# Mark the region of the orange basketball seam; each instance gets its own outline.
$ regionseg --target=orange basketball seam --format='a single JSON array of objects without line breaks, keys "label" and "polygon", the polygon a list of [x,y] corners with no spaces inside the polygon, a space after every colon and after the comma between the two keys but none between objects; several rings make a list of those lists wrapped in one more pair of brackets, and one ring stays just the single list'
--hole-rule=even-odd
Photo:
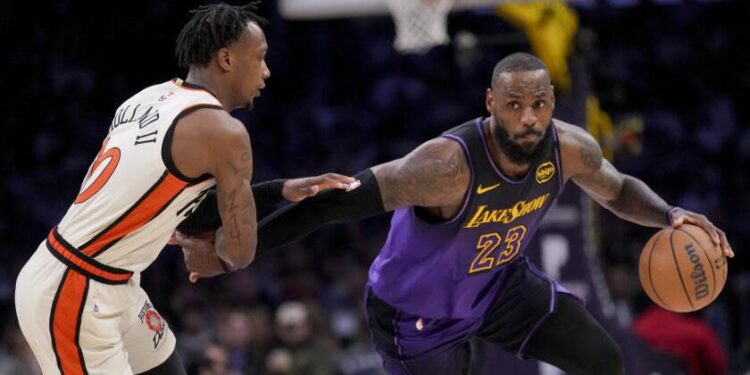
[{"label": "orange basketball seam", "polygon": [[676,266],[680,281],[686,296],[692,310],[696,310],[693,304],[684,282],[677,258],[675,253],[673,240],[673,236],[676,231],[672,231],[670,234],[670,247],[672,251],[674,261]]},{"label": "orange basketball seam", "polygon": [[653,251],[656,245],[661,237],[665,232],[660,232],[655,240],[652,245],[651,250],[649,254],[648,267],[648,273],[649,281],[656,297],[662,302],[663,306],[668,309],[671,309],[667,303],[660,297],[654,284],[653,279],[651,272],[652,259]]},{"label": "orange basketball seam", "polygon": [[708,262],[709,267],[712,272],[713,285],[711,299],[712,302],[715,297],[716,291],[716,283],[715,272],[713,269],[713,264],[710,259],[705,249],[699,241],[688,232],[679,228],[676,230],[678,230],[684,233],[689,237],[700,247],[703,252],[705,257]]}]

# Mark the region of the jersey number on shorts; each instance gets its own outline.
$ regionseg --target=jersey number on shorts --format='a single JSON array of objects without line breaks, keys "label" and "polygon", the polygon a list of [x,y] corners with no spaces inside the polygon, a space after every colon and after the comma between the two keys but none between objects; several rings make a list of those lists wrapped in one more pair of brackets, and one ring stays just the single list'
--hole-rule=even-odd
[{"label": "jersey number on shorts", "polygon": [[[477,249],[479,252],[471,263],[469,274],[491,270],[492,268],[500,266],[512,260],[520,251],[524,237],[526,233],[526,228],[523,224],[509,229],[504,240],[500,234],[495,232],[481,235],[477,243]],[[505,242],[505,248],[496,255],[495,250]]]},{"label": "jersey number on shorts", "polygon": [[[121,152],[119,148],[115,147],[106,150],[109,138],[106,138],[96,158],[91,166],[87,175],[82,185],[82,189],[74,203],[79,204],[85,202],[103,188],[114,172],[120,160]],[[91,182],[92,175],[101,169],[101,171]],[[99,167],[106,162],[106,165],[102,168]]]}]

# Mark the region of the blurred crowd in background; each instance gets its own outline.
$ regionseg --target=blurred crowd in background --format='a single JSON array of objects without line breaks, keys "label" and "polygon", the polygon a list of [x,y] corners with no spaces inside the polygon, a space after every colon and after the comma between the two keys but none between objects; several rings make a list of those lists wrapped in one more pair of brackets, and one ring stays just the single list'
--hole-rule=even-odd
[{"label": "blurred crowd in background", "polygon": [[[592,1],[574,8],[581,22],[571,58],[586,64],[594,93],[612,120],[613,130],[606,141],[617,169],[641,178],[670,203],[701,212],[726,231],[737,257],[729,263],[729,279],[722,295],[707,313],[690,316],[708,322],[721,342],[729,374],[750,372],[750,147],[750,32],[747,28],[750,5],[744,1],[672,1],[662,5],[643,0],[621,5]],[[142,88],[186,74],[177,68],[173,54],[174,39],[198,1],[88,3],[67,1],[0,5],[0,35],[4,35],[0,84],[3,88],[0,168],[0,374],[36,374],[33,358],[17,327],[13,302],[15,275],[71,203],[120,103]],[[255,181],[336,171],[349,174],[400,156],[422,142],[470,118],[485,115],[484,94],[495,62],[512,51],[531,51],[525,35],[489,9],[460,11],[450,16],[449,33],[466,32],[495,41],[473,51],[445,45],[420,56],[401,55],[393,50],[393,23],[389,16],[290,23],[279,16],[274,0],[264,1],[260,14],[268,18],[269,66],[273,75],[253,111],[235,113],[249,128],[255,156]],[[326,228],[296,244],[256,260],[247,270],[189,284],[179,248],[169,247],[143,275],[142,285],[176,334],[189,374],[383,374],[379,358],[372,348],[361,303],[368,268],[386,237],[388,216]],[[643,309],[644,296],[637,279],[637,262],[641,247],[655,230],[627,223],[601,211],[598,247],[613,297],[623,310],[622,325],[628,325]]]}]

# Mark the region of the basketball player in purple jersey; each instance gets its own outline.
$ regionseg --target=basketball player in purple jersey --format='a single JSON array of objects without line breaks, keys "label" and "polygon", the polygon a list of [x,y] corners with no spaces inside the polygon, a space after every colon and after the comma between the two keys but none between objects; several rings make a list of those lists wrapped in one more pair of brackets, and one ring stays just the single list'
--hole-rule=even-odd
[{"label": "basketball player in purple jersey", "polygon": [[[567,181],[571,179],[598,202],[622,218],[644,226],[659,227],[692,223],[703,227],[728,257],[734,256],[724,234],[702,215],[668,205],[639,179],[619,173],[603,156],[599,144],[583,129],[552,118],[555,99],[547,67],[533,55],[517,53],[504,58],[495,67],[485,101],[490,117],[471,120],[425,143],[401,159],[378,165],[357,175],[362,185],[352,192],[336,191],[324,193],[276,212],[260,223],[257,250],[261,253],[293,241],[327,223],[355,220],[395,209],[387,241],[371,267],[366,293],[367,322],[386,369],[390,374],[468,374],[470,365],[469,340],[475,336],[523,358],[532,357],[556,366],[571,374],[625,374],[621,350],[576,298],[530,263],[524,254],[543,217]],[[207,254],[213,252],[211,244],[192,238],[180,243],[191,252]],[[212,274],[219,271],[188,257],[186,261],[193,270]]]}]

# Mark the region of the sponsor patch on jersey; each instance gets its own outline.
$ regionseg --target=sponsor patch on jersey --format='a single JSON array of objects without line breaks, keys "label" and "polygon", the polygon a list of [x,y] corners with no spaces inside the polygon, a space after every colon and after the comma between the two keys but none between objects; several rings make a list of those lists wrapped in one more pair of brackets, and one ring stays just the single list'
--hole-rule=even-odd
[{"label": "sponsor patch on jersey", "polygon": [[156,332],[163,331],[164,327],[164,323],[158,312],[154,309],[150,309],[146,311],[144,319],[147,326],[149,330]]},{"label": "sponsor patch on jersey", "polygon": [[538,166],[537,170],[535,175],[537,183],[542,184],[548,182],[554,175],[556,171],[555,165],[548,161]]},{"label": "sponsor patch on jersey", "polygon": [[155,332],[152,340],[155,350],[158,346],[158,345],[164,336],[165,330],[165,323],[159,313],[154,309],[152,304],[146,300],[138,315],[141,324],[145,324],[150,331]]}]

